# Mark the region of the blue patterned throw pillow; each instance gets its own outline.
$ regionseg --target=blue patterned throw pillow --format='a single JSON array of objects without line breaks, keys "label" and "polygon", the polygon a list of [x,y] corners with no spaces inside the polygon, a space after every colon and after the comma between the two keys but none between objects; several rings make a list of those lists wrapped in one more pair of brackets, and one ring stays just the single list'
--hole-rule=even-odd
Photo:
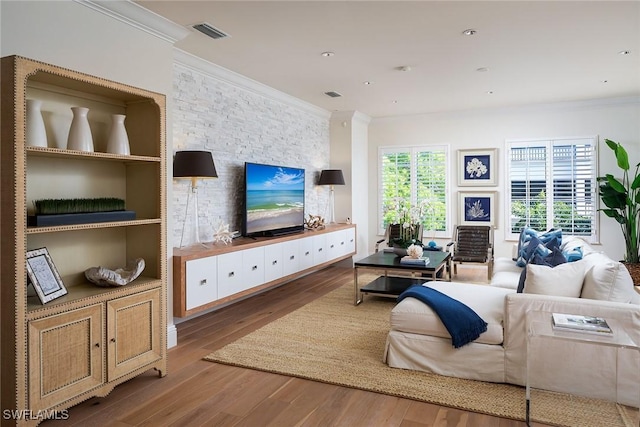
[{"label": "blue patterned throw pillow", "polygon": [[[540,233],[533,229],[524,227],[521,232],[519,240],[518,251],[518,257],[515,264],[523,268],[530,260],[534,253],[538,253],[542,257],[549,255],[554,248],[559,248],[562,240],[562,233],[561,229],[550,229],[549,231]],[[537,238],[535,248],[528,248],[533,238]]]}]

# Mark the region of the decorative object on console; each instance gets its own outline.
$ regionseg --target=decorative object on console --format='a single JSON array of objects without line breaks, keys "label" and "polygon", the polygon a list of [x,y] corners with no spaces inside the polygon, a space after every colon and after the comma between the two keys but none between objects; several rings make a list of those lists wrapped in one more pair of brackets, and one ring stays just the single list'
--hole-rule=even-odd
[{"label": "decorative object on console", "polygon": [[45,247],[35,250],[27,251],[26,256],[26,264],[27,274],[30,282],[33,286],[42,304],[44,304],[54,299],[67,294],[67,291],[62,280],[48,251]]},{"label": "decorative object on console", "polygon": [[327,169],[321,171],[320,179],[319,180],[318,185],[330,185],[330,194],[328,212],[329,210],[329,224],[335,224],[335,206],[334,185],[345,185],[345,182],[342,170],[338,169]]},{"label": "decorative object on console", "polygon": [[319,215],[313,215],[309,214],[307,219],[305,221],[305,228],[312,230],[320,230],[325,228],[325,222],[324,218]]},{"label": "decorative object on console", "polygon": [[238,232],[233,232],[229,231],[229,223],[226,224],[220,221],[217,228],[213,234],[213,239],[212,239],[214,243],[221,242],[226,245],[232,242],[233,235]]},{"label": "decorative object on console", "polygon": [[497,192],[459,192],[459,204],[458,209],[460,213],[459,225],[488,225],[494,227],[497,225],[497,213],[496,204]]},{"label": "decorative object on console", "polygon": [[599,209],[607,216],[615,219],[620,225],[625,241],[626,250],[624,263],[632,277],[635,285],[640,284],[640,230],[639,226],[640,204],[640,162],[636,166],[634,175],[629,176],[630,165],[627,152],[622,145],[611,140],[605,139],[607,146],[614,151],[618,167],[622,170],[622,181],[610,174],[597,178],[599,184],[599,195],[607,209]]},{"label": "decorative object on console", "polygon": [[92,152],[94,151],[93,138],[88,120],[88,115],[89,109],[84,107],[70,107],[73,113],[73,117],[70,128],[67,143],[67,149],[72,150]]},{"label": "decorative object on console", "polygon": [[493,186],[497,185],[497,149],[487,149],[483,150],[458,150],[459,186]]},{"label": "decorative object on console", "polygon": [[108,153],[124,155],[130,155],[130,149],[129,140],[124,123],[126,116],[121,114],[112,114],[112,125],[111,127],[107,145],[107,151]]},{"label": "decorative object on console", "polygon": [[141,274],[145,267],[145,262],[143,258],[138,258],[129,263],[123,268],[118,268],[114,270],[99,266],[100,267],[91,267],[85,271],[85,277],[91,282],[99,286],[107,287],[110,286],[123,286],[129,284]]},{"label": "decorative object on console", "polygon": [[28,99],[26,101],[26,145],[37,147],[47,147],[47,142],[46,131],[41,110],[42,100]]},{"label": "decorative object on console", "polygon": [[29,215],[27,219],[29,226],[51,226],[80,224],[117,221],[135,220],[137,214],[133,211],[125,210],[125,200],[117,198],[77,198],[75,199],[42,199],[33,201],[35,209],[34,215]]},{"label": "decorative object on console", "polygon": [[180,247],[183,247],[185,230],[189,211],[190,200],[193,204],[192,212],[193,220],[190,237],[188,244],[200,243],[197,194],[197,178],[216,178],[217,174],[211,152],[193,150],[195,151],[177,151],[174,158],[173,169],[173,177],[178,179],[183,178],[190,178],[190,190],[188,194],[180,243]]}]

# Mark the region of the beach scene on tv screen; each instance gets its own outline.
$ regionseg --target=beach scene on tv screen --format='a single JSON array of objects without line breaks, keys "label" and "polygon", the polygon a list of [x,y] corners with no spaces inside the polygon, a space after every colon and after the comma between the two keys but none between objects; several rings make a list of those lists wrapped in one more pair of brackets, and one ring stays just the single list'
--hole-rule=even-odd
[{"label": "beach scene on tv screen", "polygon": [[304,170],[292,168],[254,164],[247,164],[246,198],[247,220],[247,232],[252,233],[304,225]]}]

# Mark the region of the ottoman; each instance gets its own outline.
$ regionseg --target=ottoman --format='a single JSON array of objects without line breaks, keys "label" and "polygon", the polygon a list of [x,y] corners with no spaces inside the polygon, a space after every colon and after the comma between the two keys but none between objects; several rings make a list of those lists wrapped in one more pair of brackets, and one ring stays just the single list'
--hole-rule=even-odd
[{"label": "ottoman", "polygon": [[406,298],[396,305],[391,313],[390,328],[385,347],[384,361],[391,367],[431,372],[443,375],[484,381],[505,382],[505,363],[503,343],[504,339],[503,331],[505,299],[506,295],[515,292],[515,290],[469,283],[432,281],[424,284],[445,294],[467,305],[489,324],[486,331],[475,341],[457,349],[453,347],[450,336],[437,314],[427,305],[414,298]]}]

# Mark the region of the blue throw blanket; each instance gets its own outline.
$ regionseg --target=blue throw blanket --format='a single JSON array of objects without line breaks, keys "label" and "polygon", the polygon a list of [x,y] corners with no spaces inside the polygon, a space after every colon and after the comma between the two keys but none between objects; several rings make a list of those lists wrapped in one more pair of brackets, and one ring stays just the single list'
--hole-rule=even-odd
[{"label": "blue throw blanket", "polygon": [[426,304],[433,309],[440,318],[452,338],[452,343],[455,348],[459,348],[478,338],[481,334],[487,330],[487,323],[481,318],[473,310],[463,303],[448,296],[432,288],[424,286],[413,286],[404,291],[397,299],[398,302],[407,297],[413,297]]}]

